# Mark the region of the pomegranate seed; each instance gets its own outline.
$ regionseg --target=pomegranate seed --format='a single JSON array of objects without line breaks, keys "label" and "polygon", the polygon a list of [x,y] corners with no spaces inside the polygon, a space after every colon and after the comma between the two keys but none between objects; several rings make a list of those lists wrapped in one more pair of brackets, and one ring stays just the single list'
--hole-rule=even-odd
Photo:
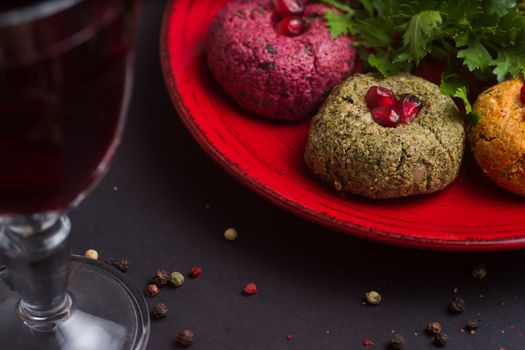
[{"label": "pomegranate seed", "polygon": [[417,97],[410,94],[406,94],[401,97],[395,109],[400,118],[400,123],[407,124],[413,121],[419,113],[423,106],[423,102]]},{"label": "pomegranate seed", "polygon": [[305,24],[304,20],[300,17],[296,16],[291,16],[283,19],[277,24],[276,29],[277,33],[287,36],[292,37],[297,36],[303,33],[305,29]]},{"label": "pomegranate seed", "polygon": [[373,86],[368,89],[366,96],[366,102],[369,109],[371,110],[379,106],[392,108],[396,106],[397,102],[397,99],[394,93],[389,89],[383,87],[377,86]]},{"label": "pomegranate seed", "polygon": [[285,17],[293,15],[299,15],[303,13],[305,9],[304,1],[300,0],[273,0],[274,5],[276,10],[281,16]]},{"label": "pomegranate seed", "polygon": [[395,127],[399,123],[400,117],[398,113],[393,108],[382,106],[374,108],[371,112],[372,116],[375,122],[376,122],[382,126],[387,127]]},{"label": "pomegranate seed", "polygon": [[525,84],[524,84],[521,89],[520,98],[522,103],[525,104]]}]

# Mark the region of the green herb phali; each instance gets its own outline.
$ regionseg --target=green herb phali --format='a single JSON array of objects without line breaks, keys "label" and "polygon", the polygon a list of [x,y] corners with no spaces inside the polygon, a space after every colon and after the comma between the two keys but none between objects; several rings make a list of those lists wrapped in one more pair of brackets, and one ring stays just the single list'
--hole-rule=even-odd
[{"label": "green herb phali", "polygon": [[355,1],[339,0],[320,0],[331,5],[336,9],[327,11],[325,17],[332,36],[351,35],[356,36],[355,44],[364,62],[385,76],[397,73],[414,71],[422,60],[429,55],[439,59],[448,59],[450,69],[443,74],[441,85],[442,92],[450,96],[459,98],[464,102],[467,113],[471,113],[471,106],[467,98],[468,86],[454,71],[461,66],[482,80],[494,77],[499,81],[525,72],[525,20],[524,5],[522,1],[510,0],[362,0]]}]

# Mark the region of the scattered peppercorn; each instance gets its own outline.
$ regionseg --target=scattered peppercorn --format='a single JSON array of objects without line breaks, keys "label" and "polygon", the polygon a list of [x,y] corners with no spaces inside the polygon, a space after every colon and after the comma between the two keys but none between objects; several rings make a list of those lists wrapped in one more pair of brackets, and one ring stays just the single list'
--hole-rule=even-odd
[{"label": "scattered peppercorn", "polygon": [[428,324],[426,328],[427,333],[431,335],[435,335],[441,333],[442,329],[442,327],[440,323],[436,321],[428,323]]},{"label": "scattered peppercorn", "polygon": [[180,287],[184,282],[184,275],[181,273],[177,271],[175,271],[171,273],[169,279],[170,277],[170,284],[175,287]]},{"label": "scattered peppercorn", "polygon": [[376,291],[370,291],[365,293],[365,300],[367,304],[372,305],[378,305],[381,301],[381,295]]},{"label": "scattered peppercorn", "polygon": [[403,350],[405,345],[405,340],[403,336],[398,334],[396,334],[391,337],[389,342],[388,345],[388,349],[391,350]]},{"label": "scattered peppercorn", "polygon": [[250,282],[245,285],[243,289],[243,293],[246,295],[252,295],[257,294],[257,287],[255,283]]},{"label": "scattered peppercorn", "polygon": [[458,297],[454,297],[449,304],[449,311],[454,314],[458,314],[462,313],[465,309],[465,302],[462,298]]},{"label": "scattered peppercorn", "polygon": [[468,321],[465,328],[472,334],[476,333],[477,330],[479,326],[478,323],[478,321],[474,319],[472,319]]},{"label": "scattered peppercorn", "polygon": [[164,270],[156,270],[156,271],[152,280],[152,282],[156,284],[159,288],[164,286],[169,282],[170,278],[170,277],[166,271]]},{"label": "scattered peppercorn", "polygon": [[152,309],[152,316],[153,318],[158,320],[163,318],[166,317],[169,311],[169,309],[166,304],[162,303],[157,303],[159,304],[154,305]]},{"label": "scattered peppercorn", "polygon": [[443,333],[438,333],[440,334],[436,334],[433,338],[433,342],[436,346],[441,347],[445,347],[447,344],[449,340],[449,338],[447,334]]},{"label": "scattered peppercorn", "polygon": [[98,260],[99,256],[98,252],[97,251],[93,249],[88,249],[90,250],[85,251],[84,256],[90,259],[97,260]]},{"label": "scattered peppercorn", "polygon": [[363,345],[366,346],[371,346],[375,344],[375,343],[372,339],[366,338],[363,341]]},{"label": "scattered peppercorn", "polygon": [[182,346],[187,347],[191,346],[194,340],[194,334],[191,330],[187,329],[184,329],[179,332],[177,336],[177,343],[181,345]]},{"label": "scattered peppercorn", "polygon": [[485,265],[483,264],[476,266],[472,271],[472,273],[473,277],[479,280],[480,280],[484,279],[487,275],[487,270]]},{"label": "scattered peppercorn", "polygon": [[237,239],[238,235],[238,233],[236,229],[234,228],[229,228],[224,231],[224,238],[228,241],[233,241]]},{"label": "scattered peppercorn", "polygon": [[155,284],[150,284],[145,290],[145,295],[149,297],[152,297],[158,294],[160,291],[157,285]]},{"label": "scattered peppercorn", "polygon": [[124,273],[127,272],[127,271],[129,267],[129,261],[127,260],[109,259],[105,261],[106,263],[107,264],[114,267]]},{"label": "scattered peppercorn", "polygon": [[194,278],[195,278],[199,277],[202,272],[202,270],[201,268],[197,266],[198,267],[193,267],[190,272],[190,276]]}]

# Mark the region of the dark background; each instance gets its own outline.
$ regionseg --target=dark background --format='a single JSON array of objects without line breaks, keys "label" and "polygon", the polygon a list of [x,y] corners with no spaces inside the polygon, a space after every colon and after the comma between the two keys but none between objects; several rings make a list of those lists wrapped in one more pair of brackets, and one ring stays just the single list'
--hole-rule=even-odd
[{"label": "dark background", "polygon": [[[171,349],[179,329],[188,328],[195,332],[194,349],[361,349],[363,338],[372,338],[376,344],[368,349],[383,349],[393,332],[404,335],[407,343],[406,349],[434,349],[429,337],[422,331],[428,321],[439,320],[450,337],[448,349],[525,349],[525,298],[524,254],[520,252],[485,254],[444,253],[409,250],[372,243],[333,232],[305,221],[275,207],[236,182],[209,159],[184,128],[168,97],[161,73],[158,47],[161,19],[166,0],[145,0],[142,5],[137,51],[135,83],[125,136],[109,174],[88,199],[72,212],[75,252],[80,253],[89,248],[95,248],[106,258],[128,258],[131,264],[128,275],[141,290],[156,269],[177,270],[187,273],[195,264],[201,266],[204,273],[197,279],[189,279],[178,289],[163,289],[159,295],[147,301],[150,307],[158,302],[165,302],[172,310],[166,319],[152,322],[149,349]],[[455,294],[463,297],[468,305],[465,313],[455,316],[448,314],[446,305]],[[362,295],[369,290],[379,290],[384,301],[377,307],[361,306]],[[480,329],[475,335],[459,332],[470,318],[480,319]],[[485,262],[489,275],[483,280],[475,280],[471,275],[472,267]],[[241,295],[242,286],[249,281],[257,282],[259,294],[249,297]],[[239,232],[239,239],[229,244],[222,237],[227,227],[235,227]]]}]

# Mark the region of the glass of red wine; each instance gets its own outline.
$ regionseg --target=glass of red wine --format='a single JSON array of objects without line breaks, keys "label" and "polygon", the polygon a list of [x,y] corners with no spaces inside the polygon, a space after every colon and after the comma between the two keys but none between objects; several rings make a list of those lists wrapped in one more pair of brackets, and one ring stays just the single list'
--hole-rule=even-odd
[{"label": "glass of red wine", "polygon": [[134,20],[134,0],[0,0],[0,162],[0,251],[7,266],[0,267],[0,348],[12,350],[66,349],[71,350],[110,350],[145,349],[149,333],[149,318],[144,299],[122,274],[112,267],[83,257],[71,256],[70,239],[70,223],[65,213],[80,202],[106,172],[122,132],[125,109],[130,93]]}]

